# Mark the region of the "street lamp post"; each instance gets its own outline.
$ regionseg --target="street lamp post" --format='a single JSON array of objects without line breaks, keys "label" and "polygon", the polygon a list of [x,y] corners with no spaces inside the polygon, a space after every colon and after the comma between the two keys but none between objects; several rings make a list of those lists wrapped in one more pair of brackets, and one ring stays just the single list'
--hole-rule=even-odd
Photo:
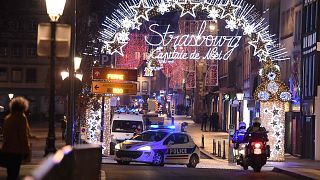
[{"label": "street lamp post", "polygon": [[241,102],[242,102],[244,97],[244,93],[236,93],[236,96],[239,103],[239,110],[238,108],[239,112],[239,122],[243,121],[242,117],[241,116]]},{"label": "street lamp post", "polygon": [[[79,57],[74,57],[72,63],[73,66],[69,72],[65,71],[62,71],[61,74],[62,80],[64,80],[67,78],[68,78],[69,84],[68,101],[68,111],[69,117],[67,121],[67,129],[66,140],[66,144],[71,145],[75,144],[74,143],[74,125],[75,127],[74,120],[74,110],[75,102],[74,98],[75,94],[74,79],[75,78],[79,79],[81,82],[83,76],[81,73],[77,73],[77,72],[80,68],[81,60],[83,60]],[[78,125],[79,127],[79,122]]]},{"label": "street lamp post", "polygon": [[46,155],[50,153],[54,153],[56,151],[55,144],[55,124],[54,120],[55,108],[55,70],[56,48],[56,25],[60,16],[63,14],[64,7],[66,2],[66,0],[46,0],[46,4],[47,12],[50,18],[51,31],[50,54],[50,76],[49,107],[49,125],[48,136],[46,141],[45,154]]}]

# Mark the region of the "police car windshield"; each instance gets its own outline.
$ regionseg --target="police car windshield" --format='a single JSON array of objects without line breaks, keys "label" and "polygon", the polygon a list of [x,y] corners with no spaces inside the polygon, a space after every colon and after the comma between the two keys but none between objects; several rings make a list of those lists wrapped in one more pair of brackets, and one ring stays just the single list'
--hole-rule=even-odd
[{"label": "police car windshield", "polygon": [[141,131],[142,129],[142,122],[140,121],[131,121],[127,120],[129,121],[123,120],[114,120],[113,122],[112,131],[115,132],[121,132],[130,133],[134,133],[136,129],[140,128]]},{"label": "police car windshield", "polygon": [[132,139],[134,140],[145,141],[152,142],[156,141],[157,142],[162,140],[168,133],[169,132],[165,132],[151,131],[146,131],[139,135],[133,137]]}]

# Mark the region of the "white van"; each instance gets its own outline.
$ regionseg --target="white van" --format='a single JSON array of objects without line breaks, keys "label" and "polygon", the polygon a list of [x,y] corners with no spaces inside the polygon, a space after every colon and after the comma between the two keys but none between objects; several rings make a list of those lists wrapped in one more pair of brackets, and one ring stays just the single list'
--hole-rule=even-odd
[{"label": "white van", "polygon": [[141,132],[144,130],[144,124],[142,115],[130,114],[119,114],[115,113],[113,116],[111,124],[111,136],[112,140],[110,140],[114,143],[118,143],[124,141],[124,140],[132,138],[137,128],[140,128]]}]

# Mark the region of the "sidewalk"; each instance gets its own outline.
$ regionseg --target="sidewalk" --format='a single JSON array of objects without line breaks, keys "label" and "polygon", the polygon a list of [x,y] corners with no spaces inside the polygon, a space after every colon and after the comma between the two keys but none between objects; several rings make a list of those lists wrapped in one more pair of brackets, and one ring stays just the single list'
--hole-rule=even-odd
[{"label": "sidewalk", "polygon": [[[225,132],[205,132],[201,131],[201,124],[196,124],[190,117],[182,116],[175,116],[175,122],[176,128],[180,128],[182,122],[187,122],[188,124],[187,132],[192,136],[196,144],[201,147],[201,141],[202,133],[204,136],[204,148],[201,148],[202,152],[212,158],[221,161],[227,161],[228,155],[228,134]],[[283,173],[300,179],[320,179],[320,162],[318,161],[297,158],[290,155],[285,155],[285,162],[267,162],[266,167],[272,167],[274,172]],[[213,138],[216,142],[226,140],[226,159],[224,160],[215,158],[217,157],[213,155]],[[172,120],[166,120],[165,124],[170,124]]]},{"label": "sidewalk", "polygon": [[[30,123],[30,128],[31,132],[30,132],[32,136],[35,136],[35,138],[31,138],[32,150],[32,154],[31,163],[27,164],[21,166],[20,173],[20,179],[27,175],[30,175],[33,170],[38,167],[40,163],[44,160],[45,160],[44,153],[45,152],[46,140],[48,132],[48,122],[32,122],[34,123]],[[56,139],[55,143],[56,145],[56,149],[58,149],[64,146],[65,144],[61,137],[62,133],[61,132],[60,123],[56,122],[55,125],[55,131]],[[6,179],[6,169],[2,167],[0,167],[0,180],[2,180]],[[0,142],[1,146],[3,145]]]},{"label": "sidewalk", "polygon": [[268,162],[267,165],[271,165],[275,167],[274,168],[273,171],[282,173],[296,177],[306,179],[320,179],[320,161],[317,161],[305,159],[301,159],[290,155],[286,155],[285,158],[285,162]]}]

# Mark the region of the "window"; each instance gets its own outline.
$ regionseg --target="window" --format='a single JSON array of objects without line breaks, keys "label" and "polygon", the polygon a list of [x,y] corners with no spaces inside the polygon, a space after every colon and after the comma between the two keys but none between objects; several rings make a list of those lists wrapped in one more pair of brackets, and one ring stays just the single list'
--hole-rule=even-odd
[{"label": "window", "polygon": [[301,11],[297,11],[295,15],[295,35],[294,39],[296,43],[297,42],[301,40],[301,30],[302,18]]},{"label": "window", "polygon": [[137,92],[140,92],[140,82],[137,82]]},{"label": "window", "polygon": [[14,46],[13,44],[12,50],[11,54],[12,52],[12,56],[17,57],[23,56],[22,55],[22,46],[17,44],[15,44]]},{"label": "window", "polygon": [[282,12],[281,23],[282,24],[281,29],[281,38],[287,38],[288,36],[292,36],[293,30],[293,18],[294,8],[291,8],[286,11]]},{"label": "window", "polygon": [[37,21],[33,19],[34,20],[30,20],[27,25],[27,31],[30,32],[36,32],[37,30],[38,22]]},{"label": "window", "polygon": [[29,83],[36,83],[37,81],[37,70],[34,68],[29,68],[31,69],[27,69],[26,72],[26,82]]},{"label": "window", "polygon": [[189,142],[189,139],[187,135],[183,134],[175,134],[175,144],[184,144]]},{"label": "window", "polygon": [[1,67],[0,70],[0,81],[7,81],[8,79],[8,72],[7,68]]},{"label": "window", "polygon": [[140,52],[135,52],[135,60],[140,60]]},{"label": "window", "polygon": [[8,56],[8,45],[5,43],[0,43],[0,56],[5,57],[3,56]]},{"label": "window", "polygon": [[22,69],[18,68],[14,69],[12,69],[12,74],[11,81],[14,82],[22,82]]},{"label": "window", "polygon": [[147,81],[143,81],[142,84],[142,92],[148,92],[148,82]]},{"label": "window", "polygon": [[10,20],[9,22],[8,20],[7,27],[9,32],[17,32],[19,30],[19,26],[20,26],[18,21],[14,20]]},{"label": "window", "polygon": [[36,57],[37,47],[35,44],[29,44],[26,49],[26,53],[27,57]]},{"label": "window", "polygon": [[164,142],[163,144],[165,145],[172,144],[184,144],[189,142],[189,140],[188,136],[184,134],[176,133],[177,134],[173,134],[168,137]]}]

